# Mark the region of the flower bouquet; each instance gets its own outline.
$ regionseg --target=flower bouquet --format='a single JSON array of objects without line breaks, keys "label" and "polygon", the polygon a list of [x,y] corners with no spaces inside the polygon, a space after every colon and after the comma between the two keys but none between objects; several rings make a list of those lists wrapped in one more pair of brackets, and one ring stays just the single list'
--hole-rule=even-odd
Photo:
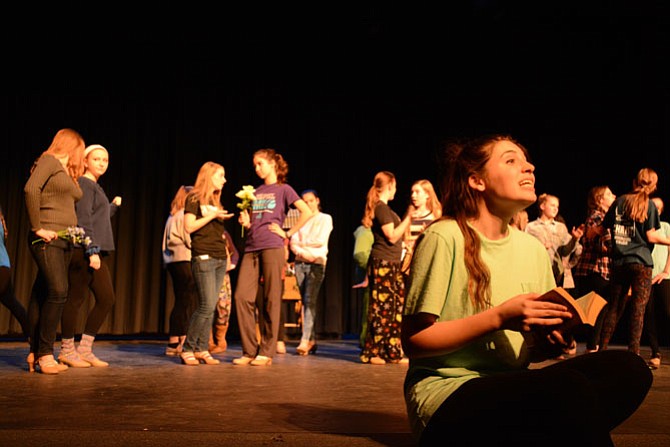
[{"label": "flower bouquet", "polygon": [[[256,198],[254,194],[256,189],[250,185],[246,185],[234,195],[242,200],[236,205],[240,210],[245,211],[251,209],[253,202]],[[242,226],[241,235],[244,236],[244,226]]]},{"label": "flower bouquet", "polygon": [[[71,226],[65,229],[57,231],[58,238],[63,239],[69,241],[74,244],[80,244],[87,248],[91,242],[91,238],[86,236],[84,228],[76,226]],[[42,237],[33,241],[32,240],[32,244],[41,243],[39,242],[45,243],[46,242]]]}]

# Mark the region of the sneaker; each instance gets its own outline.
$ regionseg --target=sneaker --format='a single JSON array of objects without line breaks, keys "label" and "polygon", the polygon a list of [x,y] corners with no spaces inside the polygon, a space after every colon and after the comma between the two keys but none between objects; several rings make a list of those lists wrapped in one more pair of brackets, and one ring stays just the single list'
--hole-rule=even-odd
[{"label": "sneaker", "polygon": [[656,356],[656,357],[651,358],[648,363],[648,366],[652,369],[657,369],[659,368],[661,364],[661,360],[660,356]]},{"label": "sneaker", "polygon": [[255,358],[245,356],[241,356],[243,357],[233,359],[232,363],[235,365],[247,365],[251,363],[254,359]]},{"label": "sneaker", "polygon": [[265,356],[259,355],[249,363],[251,364],[249,365],[256,366],[270,366],[272,363],[272,359],[273,358]]}]

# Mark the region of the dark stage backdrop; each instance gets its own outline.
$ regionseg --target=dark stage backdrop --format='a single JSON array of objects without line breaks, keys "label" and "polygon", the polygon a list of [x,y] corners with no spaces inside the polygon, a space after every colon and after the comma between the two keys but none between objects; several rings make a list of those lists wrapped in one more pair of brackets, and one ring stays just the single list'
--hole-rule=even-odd
[{"label": "dark stage backdrop", "polygon": [[[504,11],[497,2],[471,2],[477,7],[467,14],[438,16],[429,11],[365,10],[327,21],[319,15],[296,24],[271,15],[224,16],[216,26],[203,16],[182,25],[122,23],[84,35],[77,29],[55,25],[55,33],[32,21],[26,32],[43,34],[33,47],[12,48],[0,99],[3,128],[0,199],[10,231],[8,244],[18,298],[27,304],[36,269],[27,248],[28,224],[22,191],[33,161],[46,149],[58,128],[71,127],[82,133],[87,144],[100,143],[110,151],[110,167],[100,182],[110,198],[120,194],[124,202],[113,222],[117,250],[110,260],[117,301],[100,334],[118,335],[165,334],[174,296],[161,261],[161,237],[171,198],[180,184],[192,184],[202,163],[211,159],[225,166],[228,181],[222,194],[225,207],[236,211],[234,194],[245,184],[259,185],[251,163],[254,150],[271,146],[284,155],[290,166],[288,181],[297,191],[313,187],[321,193],[323,211],[332,215],[334,223],[317,331],[333,336],[356,335],[361,327],[360,297],[351,288],[353,232],[360,222],[365,196],[376,171],[391,170],[398,178],[398,193],[391,205],[401,216],[407,206],[411,183],[423,177],[437,183],[436,149],[443,138],[492,132],[509,133],[527,147],[536,166],[537,193],[550,192],[561,198],[561,212],[571,226],[583,221],[588,188],[608,183],[617,195],[629,190],[637,169],[648,165],[660,172],[660,194],[670,200],[668,68],[667,17],[663,11],[620,8],[595,11],[545,11],[532,21]],[[20,329],[4,307],[0,307],[0,335],[14,334]],[[227,227],[241,250],[240,226],[232,219]]]}]

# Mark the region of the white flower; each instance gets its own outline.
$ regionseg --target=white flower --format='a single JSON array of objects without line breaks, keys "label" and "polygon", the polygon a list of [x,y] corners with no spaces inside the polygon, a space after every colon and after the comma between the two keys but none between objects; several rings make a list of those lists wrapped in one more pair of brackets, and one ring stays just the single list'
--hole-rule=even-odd
[{"label": "white flower", "polygon": [[242,201],[236,205],[239,209],[244,210],[251,208],[253,200],[256,200],[254,187],[250,185],[246,185],[234,195],[242,200]]}]

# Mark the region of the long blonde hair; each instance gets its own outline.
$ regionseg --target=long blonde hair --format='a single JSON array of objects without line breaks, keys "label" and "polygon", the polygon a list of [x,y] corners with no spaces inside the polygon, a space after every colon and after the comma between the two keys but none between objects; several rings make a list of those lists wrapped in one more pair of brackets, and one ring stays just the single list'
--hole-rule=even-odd
[{"label": "long blonde hair", "polygon": [[517,145],[527,155],[526,149],[510,137],[505,135],[492,135],[470,139],[449,141],[445,145],[440,161],[442,165],[441,174],[441,183],[443,219],[451,219],[456,221],[464,237],[464,261],[469,275],[468,286],[468,294],[474,306],[479,310],[491,307],[491,292],[490,288],[491,278],[490,270],[481,258],[481,242],[476,232],[467,222],[478,217],[479,213],[478,203],[482,198],[482,193],[469,186],[469,177],[474,174],[482,177],[486,177],[485,166],[491,156],[494,146],[501,141],[510,141]]},{"label": "long blonde hair", "polygon": [[374,176],[373,184],[367,194],[366,203],[363,217],[361,221],[366,228],[371,228],[373,224],[375,206],[379,201],[380,193],[390,184],[395,183],[395,175],[388,171],[380,171]]},{"label": "long blonde hair", "polygon": [[222,190],[214,188],[211,178],[217,170],[224,169],[222,165],[211,161],[206,161],[201,167],[198,173],[195,183],[191,192],[199,201],[203,205],[213,205],[218,207],[222,207],[220,200]]},{"label": "long blonde hair", "polygon": [[412,184],[412,187],[417,185],[421,187],[426,193],[428,197],[426,204],[426,208],[432,213],[435,219],[439,219],[442,215],[442,206],[438,197],[432,184],[429,180],[425,179],[421,179],[416,181]]},{"label": "long blonde hair", "polygon": [[[442,206],[431,182],[426,179],[422,179],[415,181],[412,185],[412,190],[415,186],[419,186],[427,195],[426,207],[433,216],[433,220],[438,220],[442,215]],[[404,234],[404,240],[407,241],[411,239],[411,235],[412,229],[410,224],[407,228]]]},{"label": "long blonde hair", "polygon": [[655,192],[657,188],[658,176],[654,170],[649,168],[641,168],[633,182],[633,191],[623,196],[623,214],[637,222],[644,222],[647,218],[650,195]]}]

